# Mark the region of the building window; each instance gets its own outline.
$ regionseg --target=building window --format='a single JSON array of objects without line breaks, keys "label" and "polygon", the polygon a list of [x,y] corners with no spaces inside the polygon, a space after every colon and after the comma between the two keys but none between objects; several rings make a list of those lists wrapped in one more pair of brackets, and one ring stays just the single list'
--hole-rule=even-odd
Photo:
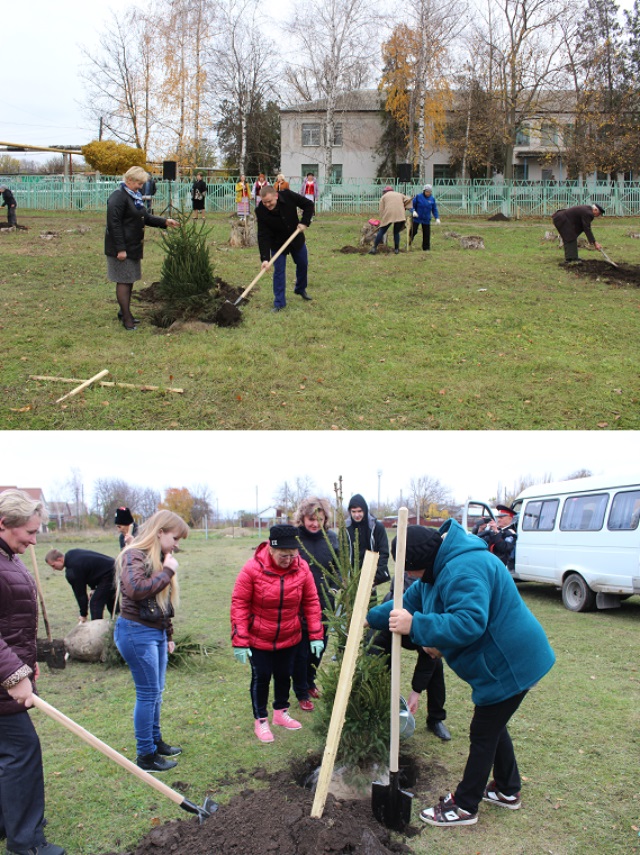
[{"label": "building window", "polygon": [[306,179],[307,175],[311,173],[318,179],[318,164],[301,164],[301,176],[303,180]]},{"label": "building window", "polygon": [[540,133],[541,141],[541,145],[546,146],[557,146],[559,141],[559,135],[557,126],[551,123],[542,123]]},{"label": "building window", "polygon": [[343,175],[343,168],[342,164],[332,164],[331,171],[330,179],[330,183],[335,184],[341,184]]},{"label": "building window", "polygon": [[302,123],[302,146],[321,146],[321,123]]},{"label": "building window", "polygon": [[513,179],[517,181],[523,181],[527,180],[527,165],[526,160],[524,164],[513,164]]},{"label": "building window", "polygon": [[530,129],[527,127],[523,127],[517,130],[516,137],[516,146],[530,146]]},{"label": "building window", "polygon": [[343,123],[334,123],[334,134],[333,147],[339,147],[343,145]]},{"label": "building window", "polygon": [[451,179],[456,178],[455,169],[448,164],[433,164],[433,178],[434,182],[441,181],[447,179]]}]

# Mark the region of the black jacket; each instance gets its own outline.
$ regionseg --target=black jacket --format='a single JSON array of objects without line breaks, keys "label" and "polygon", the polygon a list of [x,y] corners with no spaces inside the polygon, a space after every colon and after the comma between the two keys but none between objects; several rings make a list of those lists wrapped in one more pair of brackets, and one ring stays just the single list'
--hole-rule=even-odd
[{"label": "black jacket", "polygon": [[[329,543],[328,544],[322,529],[314,533],[307,530],[303,524],[298,529],[298,537],[301,543],[300,555],[307,561],[313,576],[323,612],[328,608],[333,608],[335,601],[332,589],[336,588],[340,581],[340,572],[334,561],[329,544],[337,555],[339,551],[339,544],[337,535],[332,529],[326,532]],[[330,571],[328,577],[326,571]]]},{"label": "black jacket", "polygon": [[596,243],[591,227],[594,217],[592,205],[581,205],[565,209],[562,209],[553,214],[552,218],[554,225],[565,243],[571,242],[577,238],[583,232],[591,244]]},{"label": "black jacket", "polygon": [[7,206],[8,207],[17,207],[17,204],[12,192],[9,188],[5,188],[5,189],[2,193],[2,199],[3,199],[1,207]]},{"label": "black jacket", "polygon": [[[263,203],[256,207],[255,211],[258,227],[258,243],[261,261],[267,261],[271,258],[271,254],[279,249],[286,240],[297,228],[300,221],[304,226],[309,226],[316,207],[312,201],[290,190],[279,190],[276,207],[270,212]],[[296,238],[287,248],[286,253],[300,249],[305,243],[304,233],[300,233]],[[298,209],[302,209],[302,218],[298,219]]]},{"label": "black jacket", "polygon": [[128,259],[138,260],[143,257],[144,225],[155,227],[166,228],[166,219],[150,214],[145,207],[137,208],[132,197],[123,189],[119,188],[109,198],[107,204],[107,225],[105,235],[105,255],[115,257],[122,251],[126,251]]},{"label": "black jacket", "polygon": [[[374,586],[389,581],[390,577],[388,569],[389,547],[388,537],[384,525],[369,513],[368,505],[360,494],[356,494],[350,501],[350,506],[363,508],[364,518],[362,524],[356,526],[350,515],[346,522],[346,528],[349,539],[350,555],[350,563],[354,566],[354,549],[357,531],[359,533],[358,539],[359,564],[361,568],[366,550],[379,553],[378,563],[374,582]],[[364,538],[359,532],[365,532]]]},{"label": "black jacket", "polygon": [[65,576],[72,588],[80,609],[80,615],[85,618],[88,614],[88,602],[87,587],[94,590],[105,577],[114,578],[114,558],[93,551],[82,549],[72,549],[65,553]]}]

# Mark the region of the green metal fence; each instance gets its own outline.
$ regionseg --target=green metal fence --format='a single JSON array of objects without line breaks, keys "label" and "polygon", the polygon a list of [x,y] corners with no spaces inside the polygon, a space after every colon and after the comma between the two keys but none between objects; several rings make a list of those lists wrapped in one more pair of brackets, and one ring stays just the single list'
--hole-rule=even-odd
[{"label": "green metal fence", "polygon": [[[640,216],[640,182],[497,182],[489,180],[471,181],[444,180],[433,184],[433,190],[441,216],[450,217],[486,217],[499,214],[509,217],[548,217],[557,209],[585,203],[598,203],[604,207],[608,215],[623,216]],[[0,176],[0,181],[10,187],[16,198],[19,208],[46,211],[105,211],[108,196],[119,186],[120,178],[74,176],[72,180],[53,176]],[[375,214],[383,186],[390,183],[398,190],[410,196],[422,191],[422,184],[394,183],[388,179],[374,180],[345,180],[340,183],[321,186],[317,212]],[[177,181],[158,181],[154,207],[155,213],[163,213],[171,207],[187,212],[191,210],[191,180]],[[210,183],[205,205],[208,211],[233,213],[235,209],[235,181],[215,181]]]}]

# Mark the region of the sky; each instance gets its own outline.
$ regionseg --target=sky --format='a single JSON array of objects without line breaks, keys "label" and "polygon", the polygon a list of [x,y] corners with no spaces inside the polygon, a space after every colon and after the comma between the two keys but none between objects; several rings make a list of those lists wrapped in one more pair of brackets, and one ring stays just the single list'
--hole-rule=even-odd
[{"label": "sky", "polygon": [[480,432],[399,432],[395,431],[315,432],[207,432],[34,431],[30,432],[0,432],[3,450],[0,480],[4,486],[41,487],[47,500],[68,499],[62,488],[75,468],[80,471],[85,489],[85,501],[90,503],[94,481],[99,478],[120,478],[132,485],[164,491],[168,487],[208,486],[220,516],[234,514],[241,509],[252,512],[270,507],[279,485],[310,476],[318,493],[333,499],[333,483],[342,475],[345,503],[353,493],[361,493],[368,502],[377,503],[379,484],[381,501],[408,495],[409,480],[426,475],[438,478],[461,504],[468,498],[486,500],[497,495],[501,488],[509,490],[525,475],[542,481],[547,475],[559,481],[579,469],[589,469],[595,475],[621,475],[638,469],[638,435],[632,432]]},{"label": "sky", "polygon": [[[49,146],[64,145],[82,145],[98,137],[98,128],[92,126],[82,111],[81,105],[85,98],[85,92],[79,72],[83,61],[80,47],[97,48],[100,29],[110,17],[112,11],[118,13],[129,7],[146,5],[145,0],[78,0],[31,0],[24,4],[7,0],[3,5],[3,25],[2,60],[5,71],[4,79],[10,81],[0,89],[0,141]],[[280,17],[283,7],[288,5],[291,0],[263,0],[261,7],[268,18]],[[631,8],[632,0],[620,0],[620,8]],[[39,162],[51,158],[51,154],[39,154],[34,157]]]}]

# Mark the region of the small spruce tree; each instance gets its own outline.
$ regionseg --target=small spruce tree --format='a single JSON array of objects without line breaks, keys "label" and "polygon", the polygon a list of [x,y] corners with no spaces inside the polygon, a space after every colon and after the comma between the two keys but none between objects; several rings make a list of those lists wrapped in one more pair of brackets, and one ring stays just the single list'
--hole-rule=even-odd
[{"label": "small spruce tree", "polygon": [[[373,646],[373,633],[365,633],[360,649],[340,742],[336,757],[337,762],[356,771],[372,764],[388,761],[390,721],[390,677],[386,655],[377,655]],[[313,720],[313,729],[325,736],[328,730],[350,624],[360,577],[359,553],[357,539],[354,548],[353,567],[350,558],[349,540],[343,512],[342,477],[334,486],[338,516],[338,553],[332,550],[334,564],[333,581],[337,586],[334,608],[325,610],[325,618],[328,622],[330,636],[334,641],[335,662],[325,657],[322,670],[318,676],[323,691],[321,703]]]}]

